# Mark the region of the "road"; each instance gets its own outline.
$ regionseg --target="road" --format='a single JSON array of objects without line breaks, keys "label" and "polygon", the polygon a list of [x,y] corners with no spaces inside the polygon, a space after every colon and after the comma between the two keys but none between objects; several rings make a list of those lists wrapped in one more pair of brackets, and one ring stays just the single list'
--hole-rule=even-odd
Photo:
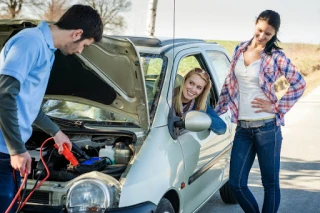
[{"label": "road", "polygon": [[[281,203],[278,213],[320,213],[320,123],[320,87],[319,87],[300,100],[285,116],[285,125],[282,129],[283,139],[281,155],[281,169],[280,173],[281,195]],[[241,208],[237,205],[230,205],[224,204],[220,198],[219,193],[216,193],[197,213],[238,213],[242,212]],[[257,200],[261,209],[263,201],[263,189],[261,183],[261,178],[258,164],[256,159],[249,177],[249,186]]]}]

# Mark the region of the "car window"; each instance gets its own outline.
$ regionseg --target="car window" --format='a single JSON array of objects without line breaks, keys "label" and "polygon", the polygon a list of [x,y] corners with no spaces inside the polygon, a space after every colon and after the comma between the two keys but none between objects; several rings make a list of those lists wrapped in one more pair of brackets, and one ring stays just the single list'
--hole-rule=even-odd
[{"label": "car window", "polygon": [[198,60],[195,56],[196,55],[191,55],[182,59],[179,64],[178,69],[178,74],[183,77],[184,75],[185,77],[186,73],[192,69],[197,68],[201,68],[201,67]]},{"label": "car window", "polygon": [[[212,75],[210,75],[210,72],[205,62],[205,60],[202,54],[198,53],[199,54],[189,55],[183,58],[179,61],[177,73],[175,79],[174,88],[181,86],[183,78],[188,72],[195,68],[200,68],[204,70],[209,74],[211,82],[215,83],[214,82],[212,78]],[[216,103],[217,96],[213,85],[212,88],[209,94],[207,99],[207,103],[208,105],[213,107]],[[180,135],[184,134],[188,131],[183,128],[181,128],[179,133]]]},{"label": "car window", "polygon": [[163,61],[161,58],[155,57],[152,55],[144,55],[141,57],[142,65],[144,73],[146,88],[147,93],[148,101],[151,101],[153,98],[154,97],[153,90],[158,77],[160,76],[162,65],[163,67]]},{"label": "car window", "polygon": [[198,57],[200,57],[200,54],[196,54],[198,55],[190,55],[181,59],[178,66],[178,70],[176,75],[174,87],[175,88],[181,85],[182,80],[183,78],[188,72],[189,71],[195,68],[201,68],[201,66],[198,60]]},{"label": "car window", "polygon": [[[190,55],[180,60],[177,73],[175,80],[175,88],[181,85],[183,77],[191,70],[195,68],[200,68],[205,70],[209,73],[208,71],[209,71],[204,62],[204,59],[202,55],[200,54],[193,54],[195,55]],[[208,97],[208,105],[212,106],[213,107],[216,103],[217,96],[213,85],[212,88]],[[211,75],[209,74],[212,83],[214,84],[215,81],[213,80]]]},{"label": "car window", "polygon": [[227,57],[224,53],[216,51],[207,51],[208,57],[209,55],[210,62],[216,71],[217,72],[218,80],[221,86],[222,86],[224,82],[228,72],[230,65],[230,63]]},{"label": "car window", "polygon": [[166,58],[163,56],[155,54],[148,54],[142,53],[140,54],[142,66],[144,73],[146,89],[149,106],[150,111],[155,100],[156,93],[161,90],[160,89],[160,77],[165,75],[163,75],[166,68]]}]

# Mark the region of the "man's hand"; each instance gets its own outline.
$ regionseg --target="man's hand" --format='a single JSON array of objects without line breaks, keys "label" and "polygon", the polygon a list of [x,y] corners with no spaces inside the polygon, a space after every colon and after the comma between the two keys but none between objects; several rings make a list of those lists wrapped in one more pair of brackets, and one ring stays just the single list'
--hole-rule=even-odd
[{"label": "man's hand", "polygon": [[59,131],[59,133],[58,131],[54,137],[53,137],[55,142],[59,147],[58,153],[59,152],[61,154],[63,150],[63,148],[62,144],[65,143],[68,147],[70,151],[72,148],[72,144],[67,136],[61,131]]},{"label": "man's hand", "polygon": [[30,174],[31,170],[31,162],[32,162],[30,154],[29,155],[28,151],[27,151],[23,153],[10,156],[11,162],[11,166],[16,170],[20,172],[20,176],[23,177],[26,175]]},{"label": "man's hand", "polygon": [[273,113],[272,108],[272,103],[270,101],[259,98],[255,98],[251,103],[253,108],[260,108],[259,110],[255,111],[256,113],[263,112]]}]

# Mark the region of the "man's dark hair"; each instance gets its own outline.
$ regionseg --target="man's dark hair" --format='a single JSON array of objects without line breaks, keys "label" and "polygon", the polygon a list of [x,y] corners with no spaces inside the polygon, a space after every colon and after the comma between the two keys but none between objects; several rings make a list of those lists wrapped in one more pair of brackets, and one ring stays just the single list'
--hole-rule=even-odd
[{"label": "man's dark hair", "polygon": [[99,16],[98,12],[91,7],[86,5],[82,5],[78,4],[79,5],[74,5],[67,10],[62,16],[55,24],[57,26],[61,29],[67,30],[71,30],[82,29],[83,33],[79,41],[86,39],[88,39],[93,38],[96,43],[102,39],[103,30],[103,26],[100,15]]}]

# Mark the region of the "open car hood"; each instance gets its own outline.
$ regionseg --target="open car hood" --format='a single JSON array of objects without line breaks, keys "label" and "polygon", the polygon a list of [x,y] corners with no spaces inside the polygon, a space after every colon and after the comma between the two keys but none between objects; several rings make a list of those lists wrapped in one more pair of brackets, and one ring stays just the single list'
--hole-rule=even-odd
[{"label": "open car hood", "polygon": [[[60,51],[56,51],[56,58],[51,73],[46,93],[46,98],[53,98],[80,102],[100,107],[112,112],[116,112],[130,118],[139,126],[144,129],[149,129],[150,123],[149,112],[143,71],[140,62],[139,54],[131,41],[125,38],[120,38],[104,36],[101,41],[93,44],[85,48],[82,53],[68,56],[63,56]],[[9,37],[15,34],[23,28],[34,27],[40,21],[28,20],[0,20],[1,49]]]},{"label": "open car hood", "polygon": [[[150,120],[149,119],[149,111],[147,101],[146,89],[143,70],[140,61],[139,53],[137,51],[132,42],[125,38],[116,38],[104,36],[101,42],[95,43],[85,48],[81,55],[77,55],[81,61],[91,69],[104,81],[114,89],[116,93],[115,99],[111,105],[131,117],[144,129],[148,129]],[[100,94],[108,96],[108,93],[101,92]]]}]

